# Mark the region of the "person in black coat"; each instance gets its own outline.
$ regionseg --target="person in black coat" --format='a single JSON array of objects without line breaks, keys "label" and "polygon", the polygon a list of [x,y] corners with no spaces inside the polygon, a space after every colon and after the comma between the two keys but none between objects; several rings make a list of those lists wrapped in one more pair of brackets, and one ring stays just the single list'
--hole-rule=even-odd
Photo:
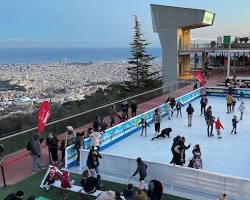
[{"label": "person in black coat", "polygon": [[208,100],[205,95],[202,95],[200,102],[201,114],[200,114],[202,117],[202,114],[205,114],[206,108],[208,101]]},{"label": "person in black coat", "polygon": [[132,100],[131,105],[131,111],[132,117],[135,117],[137,114],[137,104],[135,100]]},{"label": "person in black coat", "polygon": [[142,158],[137,158],[137,168],[136,170],[132,176],[135,176],[138,172],[139,174],[139,179],[140,183],[142,181],[144,181],[144,179],[145,179],[147,175],[147,171],[146,171],[148,166],[140,159]]},{"label": "person in black coat", "polygon": [[76,158],[77,166],[79,164],[80,156],[80,149],[82,145],[82,134],[78,132],[76,134],[76,138],[74,142],[74,148],[77,152],[77,160]]},{"label": "person in black coat", "polygon": [[85,170],[82,175],[81,184],[81,185],[86,193],[90,193],[90,194],[95,192],[95,191],[99,189],[99,183],[98,178],[95,178],[90,175],[88,170]]},{"label": "person in black coat", "polygon": [[98,133],[101,129],[101,117],[100,116],[96,116],[96,117],[93,123],[93,127],[94,131],[98,131]]},{"label": "person in black coat", "polygon": [[148,185],[148,196],[150,199],[151,200],[161,200],[163,195],[163,187],[161,182],[157,180],[154,179],[150,181]]},{"label": "person in black coat", "polygon": [[186,111],[188,115],[188,127],[192,126],[192,118],[194,110],[194,109],[191,104],[190,102],[186,110]]},{"label": "person in black coat", "polygon": [[179,136],[177,136],[173,139],[173,143],[171,149],[171,150],[173,157],[170,163],[171,164],[175,164],[175,160],[177,155],[176,154],[175,147],[179,145],[180,144],[181,136],[177,135]]},{"label": "person in black coat", "polygon": [[58,160],[58,145],[59,141],[57,137],[52,133],[49,133],[47,138],[46,141],[46,145],[48,146],[49,156],[49,163],[52,164],[56,164],[56,163]]},{"label": "person in black coat", "polygon": [[[172,109],[172,111],[176,105],[176,101],[174,97],[171,97],[170,101],[170,105]],[[173,115],[173,111],[171,113],[171,118]]]},{"label": "person in black coat", "polygon": [[96,176],[93,174],[95,170],[98,175],[99,173],[99,158],[103,158],[102,157],[97,150],[96,151],[94,146],[93,145],[89,152],[87,160],[87,166],[91,172],[91,174],[94,178]]},{"label": "person in black coat", "polygon": [[167,136],[169,139],[170,137],[170,132],[172,132],[172,130],[169,126],[169,128],[166,128],[161,131],[161,134],[157,135],[157,136],[152,138],[151,140],[153,141],[154,139],[161,138],[161,137],[164,138]]},{"label": "person in black coat", "polygon": [[186,142],[185,137],[182,137],[180,141],[179,147],[180,146],[179,148],[180,152],[181,156],[180,154],[181,160],[180,161],[181,165],[185,164],[186,160],[185,159],[185,151],[190,148],[191,144],[190,143],[187,147],[185,144],[185,140]]},{"label": "person in black coat", "polygon": [[129,106],[126,100],[123,102],[122,101],[121,107],[122,113],[128,117],[128,112]]},{"label": "person in black coat", "polygon": [[22,200],[24,195],[24,192],[22,191],[17,191],[19,192],[9,194],[7,197],[6,196],[4,200]]},{"label": "person in black coat", "polygon": [[215,121],[215,118],[212,114],[212,108],[213,107],[209,106],[206,111],[205,114],[205,118],[207,125],[207,133],[208,137],[213,136],[214,136],[213,133],[213,125]]},{"label": "person in black coat", "polygon": [[126,200],[133,200],[134,195],[133,186],[132,184],[128,184],[126,188],[123,192],[123,195]]}]

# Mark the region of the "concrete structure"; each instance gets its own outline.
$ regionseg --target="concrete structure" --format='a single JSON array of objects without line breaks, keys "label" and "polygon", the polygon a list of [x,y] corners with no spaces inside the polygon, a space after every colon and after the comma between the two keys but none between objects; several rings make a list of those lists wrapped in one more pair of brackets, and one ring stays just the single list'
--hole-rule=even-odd
[{"label": "concrete structure", "polygon": [[191,39],[190,36],[190,30],[196,28],[204,27],[213,25],[215,14],[204,10],[185,8],[157,5],[151,4],[151,11],[153,27],[154,32],[158,32],[162,48],[162,56],[163,78],[164,84],[168,85],[177,82],[179,78],[188,73],[190,69],[190,54],[188,53],[179,55],[179,49],[189,49]]}]

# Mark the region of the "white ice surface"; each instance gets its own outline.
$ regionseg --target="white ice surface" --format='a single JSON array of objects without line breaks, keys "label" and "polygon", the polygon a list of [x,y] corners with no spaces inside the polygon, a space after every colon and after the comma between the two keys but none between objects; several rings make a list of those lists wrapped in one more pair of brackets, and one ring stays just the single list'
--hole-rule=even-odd
[{"label": "white ice surface", "polygon": [[[222,139],[217,139],[215,127],[213,132],[215,136],[213,137],[207,137],[206,123],[203,116],[200,116],[200,98],[192,102],[194,109],[193,123],[192,127],[187,127],[187,120],[186,107],[182,109],[182,118],[176,118],[176,112],[174,113],[174,117],[170,120],[163,118],[161,125],[161,129],[168,127],[171,127],[173,130],[170,138],[158,139],[151,141],[151,137],[155,136],[154,127],[152,123],[148,129],[148,137],[141,137],[139,132],[135,133],[127,138],[104,150],[104,152],[133,158],[141,157],[143,159],[156,162],[165,163],[169,163],[172,158],[171,150],[172,140],[175,136],[180,135],[186,137],[186,145],[191,144],[191,148],[186,151],[186,165],[188,164],[189,160],[192,156],[192,149],[195,144],[200,144],[203,162],[203,169],[207,171],[222,173],[222,174],[242,177],[250,179],[250,103],[250,99],[244,99],[246,110],[244,114],[243,120],[238,123],[238,134],[234,135],[231,134],[232,124],[231,122],[233,114],[226,114],[226,102],[224,97],[208,97],[208,105],[212,106],[213,115],[217,118],[219,116],[224,127],[222,131]],[[241,101],[237,101],[235,108],[235,112],[239,120],[240,114],[237,109]]]}]

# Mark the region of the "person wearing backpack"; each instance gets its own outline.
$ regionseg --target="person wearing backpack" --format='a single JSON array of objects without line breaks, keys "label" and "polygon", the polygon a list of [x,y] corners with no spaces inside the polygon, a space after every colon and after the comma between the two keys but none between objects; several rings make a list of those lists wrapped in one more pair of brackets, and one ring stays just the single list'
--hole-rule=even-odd
[{"label": "person wearing backpack", "polygon": [[33,174],[35,173],[37,169],[44,169],[45,166],[41,163],[41,153],[39,137],[37,133],[36,133],[32,135],[30,143],[30,154],[32,158],[33,162],[32,163],[32,168]]}]

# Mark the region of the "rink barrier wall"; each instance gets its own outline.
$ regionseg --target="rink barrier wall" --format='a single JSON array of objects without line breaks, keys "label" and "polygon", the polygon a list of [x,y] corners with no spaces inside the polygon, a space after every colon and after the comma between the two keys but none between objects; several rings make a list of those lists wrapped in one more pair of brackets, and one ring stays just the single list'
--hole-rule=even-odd
[{"label": "rink barrier wall", "polygon": [[[153,117],[155,109],[158,108],[160,109],[161,116],[164,117],[168,115],[168,112],[166,103],[164,103],[157,107],[136,116],[126,121],[108,129],[104,132],[103,132],[101,136],[100,149],[101,151],[117,143],[135,133],[140,130],[141,130],[141,126],[139,126],[141,119],[142,118],[146,119],[150,126],[153,122]],[[77,154],[75,148],[74,150],[74,145],[72,145],[66,148],[65,157],[65,168],[69,169],[76,166],[76,162]],[[178,101],[184,105],[189,103],[194,100],[200,97],[201,92],[204,88],[200,88],[198,89],[190,92],[177,98],[176,97],[176,102]],[[83,140],[83,146],[86,150],[90,147],[90,139],[88,138]]]},{"label": "rink barrier wall", "polygon": [[[226,87],[207,87],[206,90],[206,95],[211,96],[215,96],[226,97],[228,95],[229,91],[230,90]],[[243,97],[246,98],[250,98],[250,89],[242,88],[233,88],[233,96],[238,98],[239,96],[240,98],[240,93],[243,92]]]},{"label": "rink barrier wall", "polygon": [[[185,167],[176,166],[167,164],[148,161],[144,161],[148,166],[147,171],[148,175],[145,180],[146,185],[151,179],[156,179],[161,181],[163,185],[165,194],[166,193],[186,198],[201,200],[206,200],[217,199],[218,195],[225,192],[228,196],[228,200],[249,200],[250,194],[250,180],[232,176],[226,176],[222,174],[210,172],[203,170],[198,170]],[[127,184],[132,183],[138,186],[138,175],[134,177],[131,177],[135,171],[137,166],[136,159],[104,153],[102,153],[103,158],[99,160],[100,162],[100,170],[102,177],[106,180],[114,181],[114,182]],[[81,164],[80,169],[82,170],[86,169],[85,165],[89,150],[81,150]]]}]

